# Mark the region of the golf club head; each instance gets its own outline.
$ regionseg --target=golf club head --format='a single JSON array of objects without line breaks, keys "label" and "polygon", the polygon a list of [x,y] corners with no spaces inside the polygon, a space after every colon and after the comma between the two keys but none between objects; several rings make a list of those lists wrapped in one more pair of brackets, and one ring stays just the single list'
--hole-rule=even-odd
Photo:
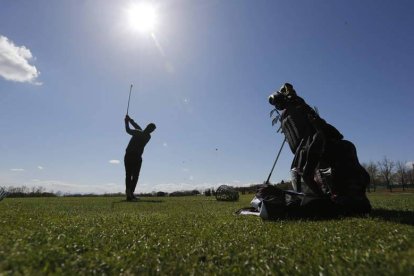
[{"label": "golf club head", "polygon": [[278,110],[276,108],[272,110],[271,109],[270,116],[271,118],[275,112],[278,114],[279,114]]},{"label": "golf club head", "polygon": [[279,122],[280,115],[277,115],[272,121],[272,125],[273,127],[276,123],[277,125],[278,120]]},{"label": "golf club head", "polygon": [[319,111],[317,107],[318,106],[314,106],[314,110],[319,117]]}]

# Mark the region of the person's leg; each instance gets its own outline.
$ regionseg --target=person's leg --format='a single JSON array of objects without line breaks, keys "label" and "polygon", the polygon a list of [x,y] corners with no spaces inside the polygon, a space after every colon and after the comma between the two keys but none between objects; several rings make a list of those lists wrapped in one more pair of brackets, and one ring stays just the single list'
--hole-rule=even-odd
[{"label": "person's leg", "polygon": [[139,158],[134,166],[133,173],[132,172],[131,190],[132,197],[136,197],[134,195],[135,189],[137,185],[141,168],[142,164],[142,158]]},{"label": "person's leg", "polygon": [[125,180],[126,194],[127,200],[131,200],[132,198],[131,194],[132,194],[131,190],[133,173],[133,167],[131,163],[131,158],[127,155],[129,154],[125,154],[124,160],[125,170]]}]

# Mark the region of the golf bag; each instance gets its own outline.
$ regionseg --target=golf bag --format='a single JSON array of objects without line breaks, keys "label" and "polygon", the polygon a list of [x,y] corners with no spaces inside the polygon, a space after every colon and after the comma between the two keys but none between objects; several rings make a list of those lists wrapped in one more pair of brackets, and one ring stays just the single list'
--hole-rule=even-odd
[{"label": "golf bag", "polygon": [[252,207],[248,209],[250,214],[255,211],[262,219],[269,220],[282,219],[309,218],[313,219],[318,218],[332,218],[341,216],[362,215],[369,213],[371,209],[369,201],[366,197],[346,197],[330,198],[328,195],[320,196],[313,194],[306,194],[288,190],[282,190],[272,185],[265,184],[259,188],[254,199],[251,202]]},{"label": "golf bag", "polygon": [[363,208],[366,212],[370,207],[369,202],[366,198],[365,190],[370,181],[369,175],[359,163],[355,146],[350,142],[343,139],[343,135],[333,126],[320,117],[317,110],[313,109],[300,97],[296,93],[291,84],[286,83],[280,90],[269,96],[269,103],[275,106],[275,111],[282,110],[276,119],[281,124],[280,128],[286,139],[294,156],[291,166],[292,178],[292,186],[296,192],[304,192],[308,195],[330,198],[334,202],[347,202],[351,199],[358,199],[369,204]]}]

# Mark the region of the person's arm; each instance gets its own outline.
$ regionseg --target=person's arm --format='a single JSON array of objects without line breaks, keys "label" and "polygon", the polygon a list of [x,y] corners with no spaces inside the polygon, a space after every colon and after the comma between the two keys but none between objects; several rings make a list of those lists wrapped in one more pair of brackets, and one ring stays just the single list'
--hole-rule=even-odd
[{"label": "person's arm", "polygon": [[125,124],[125,129],[128,134],[133,135],[134,133],[134,131],[130,129],[129,124],[129,123],[131,120],[128,115],[127,115],[124,120]]},{"label": "person's arm", "polygon": [[133,119],[129,119],[131,120],[129,121],[134,128],[139,130],[142,131],[142,129]]}]

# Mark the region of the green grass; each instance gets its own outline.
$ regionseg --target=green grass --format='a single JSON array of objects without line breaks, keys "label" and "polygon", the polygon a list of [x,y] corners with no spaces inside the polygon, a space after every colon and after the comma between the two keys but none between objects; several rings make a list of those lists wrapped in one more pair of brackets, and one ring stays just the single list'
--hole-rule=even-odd
[{"label": "green grass", "polygon": [[235,210],[249,205],[252,195],[242,196],[240,201],[235,203],[217,202],[212,197],[146,198],[136,203],[122,202],[123,198],[44,198],[6,199],[0,202],[0,274],[186,274],[266,274],[383,275],[414,275],[414,194],[381,194],[370,196],[374,211],[370,217],[315,221],[306,220],[266,222],[257,217],[233,215]]}]

